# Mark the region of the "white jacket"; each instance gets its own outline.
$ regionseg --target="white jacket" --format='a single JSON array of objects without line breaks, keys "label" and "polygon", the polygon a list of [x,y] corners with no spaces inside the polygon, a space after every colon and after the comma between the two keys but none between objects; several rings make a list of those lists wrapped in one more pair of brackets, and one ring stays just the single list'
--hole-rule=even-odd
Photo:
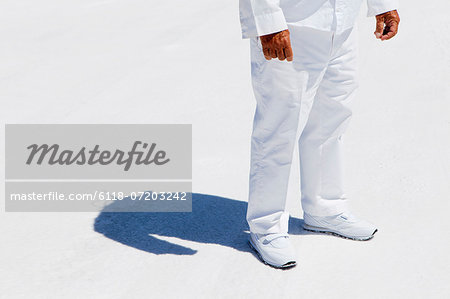
[{"label": "white jacket", "polygon": [[[243,38],[249,38],[268,34],[281,31],[287,29],[287,23],[293,23],[322,30],[340,32],[352,27],[355,22],[363,0],[240,0],[240,18]],[[398,9],[398,0],[367,0],[368,8],[368,16],[372,16],[393,10]]]}]

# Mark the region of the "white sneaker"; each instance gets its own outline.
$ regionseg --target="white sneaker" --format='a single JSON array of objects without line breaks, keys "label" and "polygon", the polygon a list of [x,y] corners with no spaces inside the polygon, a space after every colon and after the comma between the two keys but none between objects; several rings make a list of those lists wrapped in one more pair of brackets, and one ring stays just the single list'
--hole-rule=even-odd
[{"label": "white sneaker", "polygon": [[296,266],[296,262],[295,253],[294,249],[289,239],[288,234],[268,234],[264,235],[252,233],[250,233],[250,239],[249,241],[250,245],[256,252],[262,261],[271,266],[284,269],[289,268]]},{"label": "white sneaker", "polygon": [[333,234],[346,238],[363,241],[371,239],[377,231],[377,228],[372,224],[366,221],[361,220],[349,213],[342,213],[338,215],[322,217],[318,216],[314,216],[304,213],[304,223],[303,227],[305,230],[317,232]]}]

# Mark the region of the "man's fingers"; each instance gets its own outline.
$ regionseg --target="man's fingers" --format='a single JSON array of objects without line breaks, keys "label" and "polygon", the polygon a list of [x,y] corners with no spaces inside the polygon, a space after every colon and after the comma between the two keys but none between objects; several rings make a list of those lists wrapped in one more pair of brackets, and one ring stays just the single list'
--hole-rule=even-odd
[{"label": "man's fingers", "polygon": [[381,38],[382,41],[392,39],[390,38],[394,37],[396,34],[397,33],[391,30],[388,31],[388,32],[384,34]]},{"label": "man's fingers", "polygon": [[382,41],[391,39],[393,37],[397,34],[398,29],[398,25],[400,21],[400,18],[396,10],[392,10],[381,14],[376,16],[376,31],[374,32],[377,38],[382,40]]},{"label": "man's fingers", "polygon": [[395,36],[397,34],[398,28],[398,23],[396,22],[391,22],[389,26],[388,26],[386,31],[387,31],[381,38],[381,40],[388,40]]},{"label": "man's fingers", "polygon": [[286,59],[284,51],[284,49],[280,49],[277,51],[279,60],[282,61]]},{"label": "man's fingers", "polygon": [[276,49],[271,49],[270,54],[272,59],[273,57],[274,59],[278,57]]},{"label": "man's fingers", "polygon": [[290,47],[275,50],[270,48],[263,48],[263,51],[265,59],[270,60],[273,58],[277,58],[282,61],[286,59],[289,61],[292,61],[293,59],[293,52],[291,47],[289,46]]},{"label": "man's fingers", "polygon": [[262,49],[265,59],[269,60],[278,58],[281,61],[288,59],[288,61],[293,61],[293,55],[289,35],[289,30],[284,30],[279,32],[261,36],[259,37],[261,42]]},{"label": "man's fingers", "polygon": [[285,54],[287,61],[292,61],[293,59],[293,51],[291,46],[290,45],[284,49],[285,53]]},{"label": "man's fingers", "polygon": [[380,17],[377,17],[376,20],[376,29],[374,33],[376,37],[377,38],[381,38],[382,34],[383,34],[384,24],[384,18]]},{"label": "man's fingers", "polygon": [[386,34],[381,37],[381,39],[382,41],[392,39],[390,38],[394,37],[395,34],[392,32],[390,32]]},{"label": "man's fingers", "polygon": [[271,48],[263,48],[263,52],[265,57],[267,60],[271,60],[270,49]]}]

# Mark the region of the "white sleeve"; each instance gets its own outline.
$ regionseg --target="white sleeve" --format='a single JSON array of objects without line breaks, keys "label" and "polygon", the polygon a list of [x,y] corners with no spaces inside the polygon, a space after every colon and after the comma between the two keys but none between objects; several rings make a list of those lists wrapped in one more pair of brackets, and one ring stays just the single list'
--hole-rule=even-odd
[{"label": "white sleeve", "polygon": [[390,11],[398,9],[399,4],[397,0],[367,0],[368,11],[367,16],[370,17]]},{"label": "white sleeve", "polygon": [[242,38],[249,38],[277,32],[284,30],[288,28],[286,22],[283,12],[279,4],[281,0],[240,0],[239,4],[242,33]]}]

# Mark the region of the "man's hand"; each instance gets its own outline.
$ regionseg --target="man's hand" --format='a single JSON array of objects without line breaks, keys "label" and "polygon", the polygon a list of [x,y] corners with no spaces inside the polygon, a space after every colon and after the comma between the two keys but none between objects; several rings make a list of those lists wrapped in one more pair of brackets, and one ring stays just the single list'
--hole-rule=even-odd
[{"label": "man's hand", "polygon": [[398,30],[398,25],[400,21],[400,18],[397,12],[397,10],[393,10],[376,16],[376,30],[374,33],[377,39],[381,39],[382,41],[390,39],[396,35]]},{"label": "man's hand", "polygon": [[289,61],[293,61],[293,53],[290,40],[290,34],[288,29],[283,31],[266,35],[260,36],[261,43],[264,55],[267,60],[271,60],[272,58],[276,59],[277,58],[282,61],[286,59]]}]

